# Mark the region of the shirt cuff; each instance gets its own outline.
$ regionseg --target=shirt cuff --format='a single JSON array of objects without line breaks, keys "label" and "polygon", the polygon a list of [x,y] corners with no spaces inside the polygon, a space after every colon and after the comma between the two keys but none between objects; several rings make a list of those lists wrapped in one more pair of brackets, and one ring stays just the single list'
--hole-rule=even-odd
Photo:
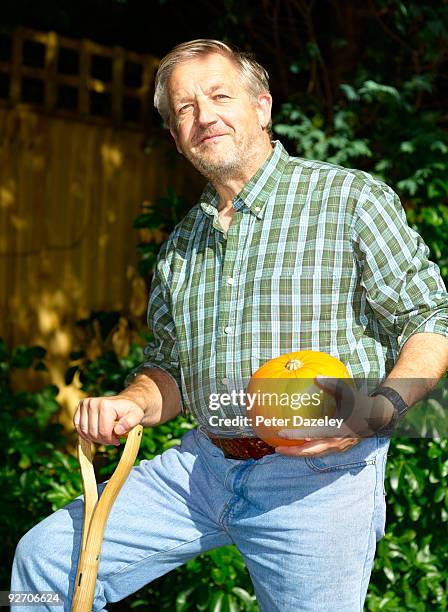
[{"label": "shirt cuff", "polygon": [[181,387],[180,383],[167,368],[155,362],[146,361],[130,372],[126,377],[124,381],[124,385],[125,387],[129,386],[136,377],[146,369],[156,368],[166,373],[172,380],[176,385],[179,391],[179,394],[181,398],[181,411],[184,416],[188,412],[185,406],[183,401]]},{"label": "shirt cuff", "polygon": [[419,322],[417,317],[417,321],[409,321],[405,327],[402,335],[398,337],[398,341],[399,351],[401,351],[404,345],[411,336],[418,333],[436,333],[448,338],[448,317],[442,316],[442,318],[438,312],[430,318]]}]

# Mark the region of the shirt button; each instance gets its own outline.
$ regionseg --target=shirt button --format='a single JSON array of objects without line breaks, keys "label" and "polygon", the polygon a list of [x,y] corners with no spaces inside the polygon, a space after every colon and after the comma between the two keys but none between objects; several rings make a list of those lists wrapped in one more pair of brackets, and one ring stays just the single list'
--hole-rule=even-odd
[{"label": "shirt button", "polygon": [[232,332],[232,327],[230,326],[226,326],[224,329],[225,334],[231,334]]},{"label": "shirt button", "polygon": [[228,285],[233,285],[234,283],[234,278],[232,277],[227,277],[226,281]]},{"label": "shirt button", "polygon": [[258,206],[254,208],[254,211],[258,212],[262,209]]},{"label": "shirt button", "polygon": [[223,383],[221,384],[228,385],[229,381],[229,379],[227,378],[223,378],[221,382]]}]

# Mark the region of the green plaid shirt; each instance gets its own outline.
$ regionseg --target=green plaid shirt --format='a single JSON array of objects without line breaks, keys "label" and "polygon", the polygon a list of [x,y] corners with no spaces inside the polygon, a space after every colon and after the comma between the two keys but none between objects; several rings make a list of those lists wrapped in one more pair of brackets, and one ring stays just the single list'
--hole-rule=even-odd
[{"label": "green plaid shirt", "polygon": [[[448,296],[437,266],[428,259],[429,250],[419,235],[407,225],[405,214],[398,197],[389,187],[365,172],[289,156],[278,140],[272,154],[234,200],[235,213],[227,235],[220,226],[217,212],[218,196],[212,185],[207,185],[199,201],[176,227],[160,251],[153,280],[148,308],[148,324],[155,338],[145,349],[147,361],[139,368],[156,366],[168,372],[176,381],[181,392],[184,411],[190,411],[199,425],[215,433],[233,436],[254,436],[251,427],[210,428],[209,394],[244,390],[253,372],[269,359],[291,351],[310,350],[323,351],[340,359],[354,377],[380,382],[392,368],[404,343],[416,332],[435,332],[448,336]],[[246,414],[244,406],[222,406],[212,414],[229,417]]]}]

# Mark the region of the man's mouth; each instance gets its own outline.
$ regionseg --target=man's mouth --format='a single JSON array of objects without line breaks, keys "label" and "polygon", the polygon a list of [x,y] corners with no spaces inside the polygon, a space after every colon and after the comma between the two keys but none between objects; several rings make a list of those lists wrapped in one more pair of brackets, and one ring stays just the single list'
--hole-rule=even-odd
[{"label": "man's mouth", "polygon": [[213,134],[215,135],[210,135],[203,137],[200,141],[201,145],[203,143],[209,142],[216,138],[226,135],[227,134]]}]

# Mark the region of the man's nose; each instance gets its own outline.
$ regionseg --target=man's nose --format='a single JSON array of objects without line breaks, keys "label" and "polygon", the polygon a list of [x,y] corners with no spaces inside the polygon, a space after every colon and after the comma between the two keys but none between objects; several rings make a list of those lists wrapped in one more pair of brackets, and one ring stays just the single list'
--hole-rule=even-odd
[{"label": "man's nose", "polygon": [[217,115],[212,103],[209,101],[201,101],[197,103],[196,114],[196,120],[199,125],[208,125],[214,123],[217,119]]}]

